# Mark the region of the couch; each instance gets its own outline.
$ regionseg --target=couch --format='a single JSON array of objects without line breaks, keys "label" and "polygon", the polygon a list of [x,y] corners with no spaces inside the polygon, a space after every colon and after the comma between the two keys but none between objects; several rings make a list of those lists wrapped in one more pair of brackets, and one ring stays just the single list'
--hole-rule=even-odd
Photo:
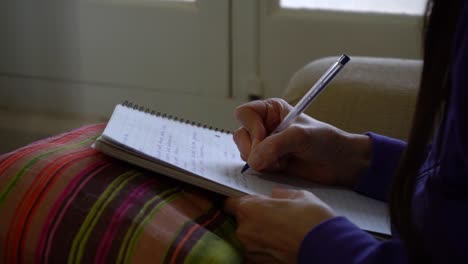
[{"label": "couch", "polygon": [[[306,113],[321,121],[326,122],[350,132],[360,133],[371,131],[401,139],[407,138],[410,127],[419,84],[422,62],[418,60],[413,60],[389,58],[353,57],[348,64],[311,105],[306,111]],[[323,73],[336,61],[336,57],[328,57],[311,62],[295,73],[284,92],[283,98],[293,106],[300,99]]]}]

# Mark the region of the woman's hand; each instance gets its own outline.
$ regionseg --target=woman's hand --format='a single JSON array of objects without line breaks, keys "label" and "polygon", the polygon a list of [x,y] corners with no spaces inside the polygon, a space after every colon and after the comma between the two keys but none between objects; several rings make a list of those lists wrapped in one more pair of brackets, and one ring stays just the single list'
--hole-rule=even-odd
[{"label": "woman's hand", "polygon": [[282,171],[289,175],[301,177],[318,183],[336,185],[353,186],[361,172],[367,168],[370,162],[370,141],[368,136],[348,133],[330,125],[323,123],[303,114],[289,127],[281,132],[273,135],[268,136],[280,123],[283,118],[288,114],[292,107],[283,100],[279,99],[269,99],[262,101],[255,101],[239,106],[235,111],[234,116],[242,125],[234,134],[234,139],[243,159],[247,161],[250,167],[258,171],[267,170],[276,170]]},{"label": "woman's hand", "polygon": [[312,193],[304,191],[274,189],[272,193],[272,197],[258,196],[247,196],[232,198],[228,198],[225,203],[225,210],[236,217],[238,226],[236,233],[238,238],[243,246],[247,259],[255,263],[296,263],[298,255],[300,244],[305,236],[313,227],[326,220],[334,217],[333,211],[324,203]]}]

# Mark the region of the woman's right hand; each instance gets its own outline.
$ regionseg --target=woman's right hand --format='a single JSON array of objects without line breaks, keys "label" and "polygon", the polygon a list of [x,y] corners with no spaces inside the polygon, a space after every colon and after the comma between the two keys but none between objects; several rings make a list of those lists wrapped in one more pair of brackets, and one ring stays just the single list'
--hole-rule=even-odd
[{"label": "woman's right hand", "polygon": [[282,99],[268,99],[263,101],[253,101],[240,106],[234,112],[235,118],[241,123],[241,127],[234,132],[234,140],[241,154],[242,159],[248,162],[249,166],[257,171],[270,170],[280,171],[290,176],[297,176],[315,182],[332,185],[354,186],[360,174],[369,166],[371,149],[369,136],[363,135],[348,133],[330,125],[319,121],[303,114],[288,128],[278,133],[270,135],[288,113],[293,108]]}]

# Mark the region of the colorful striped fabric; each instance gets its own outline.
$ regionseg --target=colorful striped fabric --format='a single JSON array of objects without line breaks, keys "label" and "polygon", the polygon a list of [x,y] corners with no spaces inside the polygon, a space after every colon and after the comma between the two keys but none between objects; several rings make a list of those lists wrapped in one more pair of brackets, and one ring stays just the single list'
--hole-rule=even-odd
[{"label": "colorful striped fabric", "polygon": [[240,247],[235,237],[235,222],[222,212],[222,197],[175,181],[162,176],[113,159],[94,150],[90,146],[103,130],[105,124],[88,126],[34,143],[10,153],[0,156],[0,263],[210,263],[242,263]]}]

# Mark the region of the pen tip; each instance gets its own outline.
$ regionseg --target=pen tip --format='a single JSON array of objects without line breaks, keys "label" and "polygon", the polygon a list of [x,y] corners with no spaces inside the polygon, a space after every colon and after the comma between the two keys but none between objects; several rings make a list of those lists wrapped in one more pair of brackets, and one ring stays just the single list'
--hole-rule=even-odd
[{"label": "pen tip", "polygon": [[241,171],[241,173],[244,173],[248,168],[249,170],[249,165],[247,164],[246,163]]}]

